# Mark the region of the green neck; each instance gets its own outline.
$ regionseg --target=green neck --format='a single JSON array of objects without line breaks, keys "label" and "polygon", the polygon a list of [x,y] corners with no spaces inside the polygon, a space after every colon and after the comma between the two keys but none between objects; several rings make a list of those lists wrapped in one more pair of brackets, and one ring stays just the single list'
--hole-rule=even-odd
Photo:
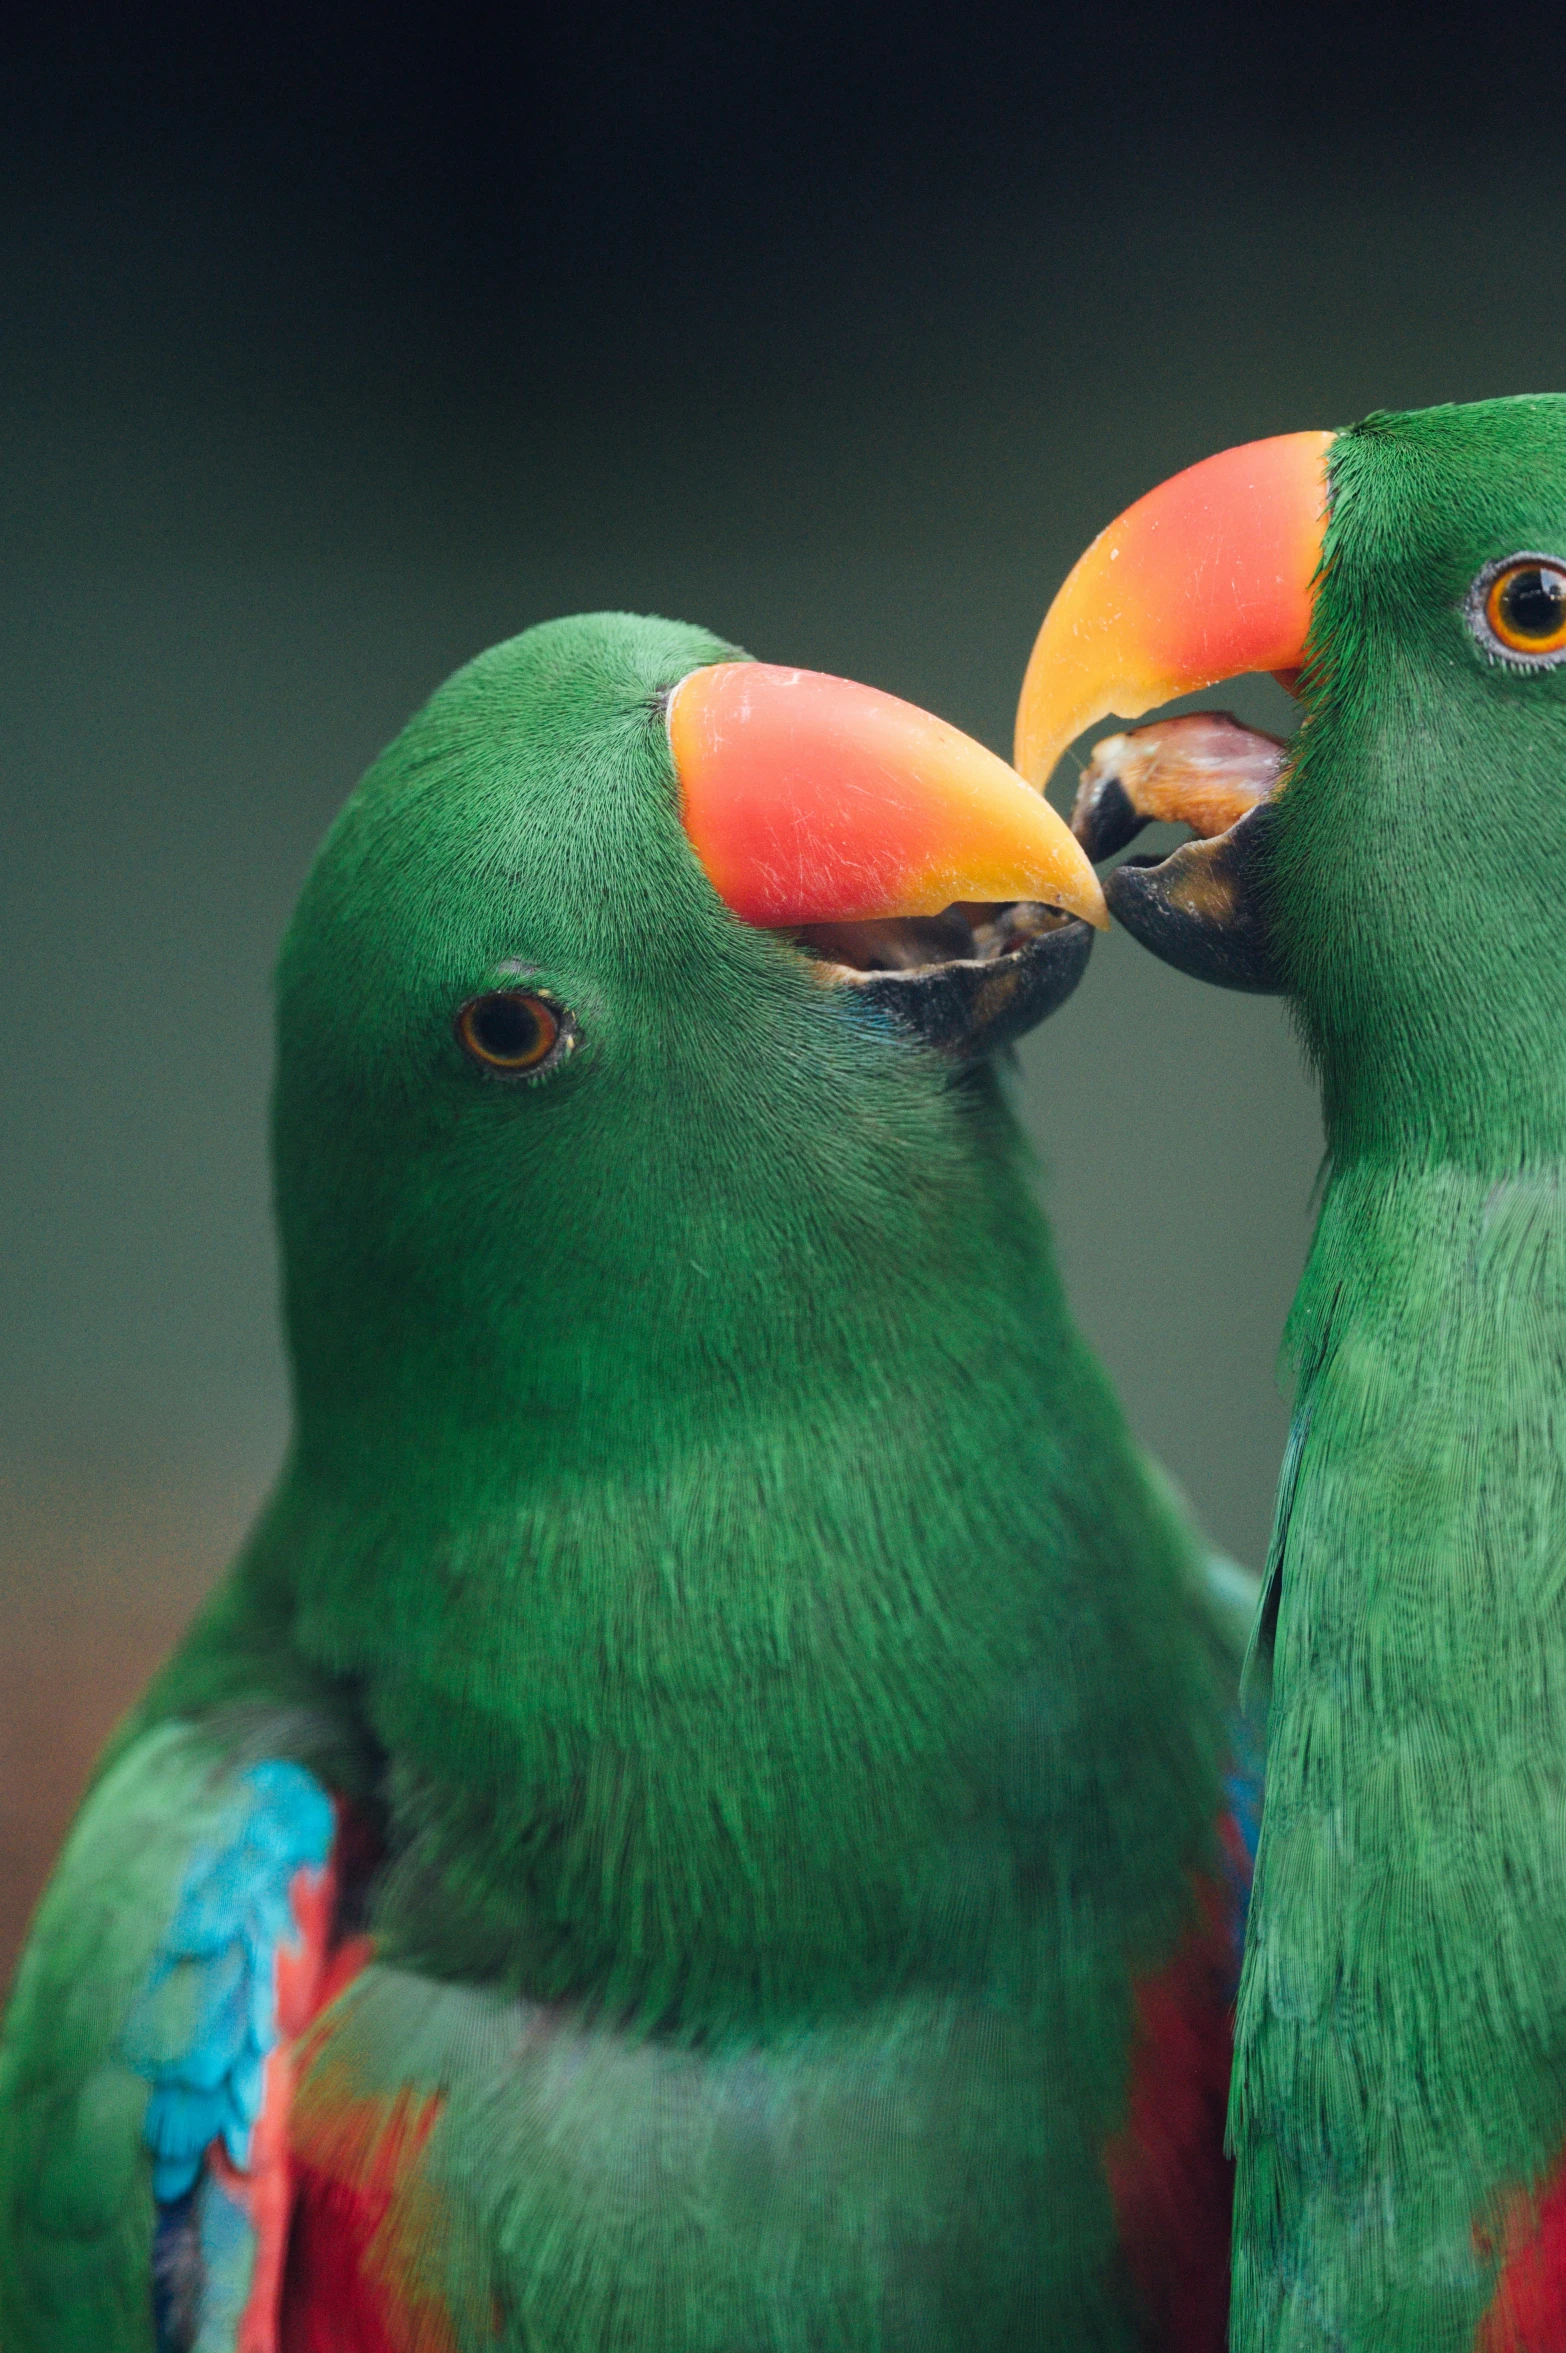
[{"label": "green neck", "polygon": [[1274,1552],[1275,1625],[1266,1800],[1237,2033],[1232,2115],[1238,2159],[1236,2345],[1339,2345],[1388,2353],[1469,2353],[1519,2207],[1556,2165],[1566,2124],[1566,1835],[1566,1348],[1566,928],[1560,920],[1566,673],[1509,667],[1468,624],[1473,587],[1492,558],[1559,545],[1564,406],[1545,397],[1373,418],[1334,439],[1325,559],[1315,588],[1303,731],[1275,805],[1268,884],[1272,938],[1323,1087],[1331,1176],[1289,1333],[1299,1384]]},{"label": "green neck", "polygon": [[1566,1165],[1498,1178],[1449,1163],[1424,1170],[1364,1155],[1335,1171],[1290,1330],[1300,1373],[1297,1476],[1284,1484],[1266,1811],[1240,2017],[1233,2107],[1240,2152],[1241,2344],[1267,2343],[1281,2295],[1312,2308],[1327,2339],[1409,2348],[1465,2346],[1494,2286],[1482,2235],[1507,2195],[1536,2184],[1556,2159],[1566,2105],[1555,2026],[1566,2007],[1566,1856],[1557,1795],[1566,1784],[1566,1460],[1558,1436],[1566,1421]]},{"label": "green neck", "polygon": [[1331,510],[1303,686],[1304,722],[1275,810],[1269,885],[1274,942],[1322,1081],[1330,1150],[1340,1166],[1365,1153],[1507,1173],[1566,1154],[1566,928],[1560,920],[1560,859],[1566,756],[1566,679],[1513,673],[1481,654],[1461,615],[1478,562],[1508,547],[1549,546],[1558,528],[1562,403],[1528,400],[1370,420],[1333,443]]},{"label": "green neck", "polygon": [[1218,1714],[1179,1591],[1190,1570],[1187,1536],[1151,1488],[1113,1399],[1072,1329],[1008,1117],[984,1079],[944,1100],[963,1152],[924,1151],[905,1174],[922,1195],[902,1241],[822,1237],[812,1277],[780,1284],[765,1252],[744,1278],[694,1221],[684,1255],[603,1299],[597,1318],[479,1319],[467,1329],[423,1317],[419,1375],[380,1384],[371,1412],[342,1377],[302,1397],[300,1449],[247,1569],[298,1594],[297,1637],[313,1660],[361,1686],[380,1741],[398,1757],[397,1837],[406,1847],[382,1928],[429,1964],[709,2023],[863,1998],[921,1976],[983,1983],[1036,1970],[1037,1916],[1074,1883],[1123,1944],[1161,1947],[1214,1810]]},{"label": "green neck", "polygon": [[[332,829],[281,956],[274,1143],[297,1417],[290,1469],[228,1592],[229,1624],[271,1614],[285,1668],[330,1684],[388,1759],[391,1860],[375,1924],[389,1958],[709,2029],[867,1999],[918,1977],[1027,1991],[1049,1953],[1121,2021],[1101,2051],[1123,2056],[1125,1961],[1168,1949],[1217,1808],[1217,1693],[1182,1593],[1190,1539],[1153,1491],[1115,1405],[1070,1328],[1019,1138],[988,1068],[964,1077],[785,940],[736,919],[715,896],[680,823],[665,715],[668,689],[724,647],[672,624],[598,615],[533,631],[460,672],[391,747]],[[510,975],[569,1011],[577,1048],[533,1084],[482,1077],[457,1044],[458,1009]],[[213,1631],[160,1689],[158,1706],[198,1705],[218,1684]]]},{"label": "green neck", "polygon": [[[1364,1155],[1461,1164],[1496,1174],[1566,1155],[1566,932],[1561,924],[1558,864],[1539,853],[1538,800],[1558,801],[1566,774],[1566,745],[1553,763],[1548,738],[1503,704],[1474,711],[1432,710],[1430,669],[1416,651],[1384,656],[1371,694],[1342,693],[1325,728],[1308,715],[1292,779],[1279,796],[1273,883],[1278,926],[1306,1042],[1321,1073],[1329,1150],[1338,1166]],[[1438,730],[1441,760],[1432,778],[1430,742]]]}]

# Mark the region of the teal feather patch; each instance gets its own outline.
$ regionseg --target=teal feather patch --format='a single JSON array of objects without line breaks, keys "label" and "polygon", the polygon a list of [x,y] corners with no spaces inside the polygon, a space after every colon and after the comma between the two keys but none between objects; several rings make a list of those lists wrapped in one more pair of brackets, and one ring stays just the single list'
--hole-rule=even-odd
[{"label": "teal feather patch", "polygon": [[264,2063],[277,2038],[275,1966],[277,1946],[295,1935],[288,1894],[298,1869],[323,1867],[330,1853],[334,1818],[330,1801],[314,1777],[292,1762],[270,1760],[249,1769],[236,1784],[231,1823],[224,1842],[203,1847],[190,1861],[174,1915],[146,1986],[126,2025],[125,2059],[152,2084],[143,2134],[154,2161],[153,2190],[159,2204],[171,2204],[192,2190],[207,2146],[220,2138],[233,2165],[243,2168],[262,2101]]}]

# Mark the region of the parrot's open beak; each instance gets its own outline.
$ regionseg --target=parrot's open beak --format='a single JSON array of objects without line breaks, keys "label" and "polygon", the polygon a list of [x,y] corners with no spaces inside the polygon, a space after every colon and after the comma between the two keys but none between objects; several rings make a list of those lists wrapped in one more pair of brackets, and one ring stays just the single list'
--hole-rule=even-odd
[{"label": "parrot's open beak", "polygon": [[[1131,719],[1160,703],[1247,672],[1272,671],[1289,684],[1305,662],[1326,525],[1328,432],[1305,432],[1252,443],[1221,453],[1170,479],[1138,501],[1092,543],[1054,600],[1035,643],[1017,712],[1017,768],[1041,788],[1076,735],[1112,712]],[[1204,714],[1158,723],[1100,743],[1082,781],[1073,822],[1078,838],[1096,859],[1112,854],[1151,819],[1184,820],[1200,837],[1160,864],[1128,863],[1109,878],[1106,900],[1117,918],[1166,960],[1225,985],[1271,992],[1280,986],[1256,899],[1271,794],[1283,765],[1283,747],[1226,719]]]},{"label": "parrot's open beak", "polygon": [[885,1005],[929,1041],[970,1056],[1019,1036],[1062,1002],[1085,968],[1092,932],[1109,918],[1090,860],[1056,811],[999,758],[949,724],[895,697],[842,678],[759,663],[735,662],[695,670],[675,687],[668,701],[669,738],[686,832],[717,893],[745,922],[791,933],[831,979]]}]

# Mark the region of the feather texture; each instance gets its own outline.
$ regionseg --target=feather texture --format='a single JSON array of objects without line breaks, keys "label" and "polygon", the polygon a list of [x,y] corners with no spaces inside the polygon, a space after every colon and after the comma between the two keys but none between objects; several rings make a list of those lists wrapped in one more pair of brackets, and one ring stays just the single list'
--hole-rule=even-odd
[{"label": "feather texture", "polygon": [[1496,556],[1566,545],[1566,402],[1552,397],[1373,419],[1335,443],[1330,524],[1299,743],[1277,801],[1270,923],[1325,1090],[1330,1176],[1290,1331],[1298,1395],[1260,1638],[1272,1668],[1265,1807],[1240,2008],[1231,2124],[1239,2162],[1234,2340],[1243,2353],[1336,2345],[1361,2353],[1547,2352],[1566,2343],[1558,2175],[1566,2124],[1566,1072],[1559,876],[1566,742],[1566,673],[1511,671],[1484,651],[1467,620],[1469,582]]},{"label": "feather texture", "polygon": [[[1232,1632],[1185,1520],[1143,1458],[1066,1312],[1031,1169],[994,1068],[957,1070],[782,939],[739,923],[713,894],[680,827],[663,710],[676,681],[733,649],[673,624],[604,615],[534,630],[460,672],[383,757],[328,837],[280,964],[275,1148],[297,1428],[282,1480],[236,1566],[138,1711],[46,1898],[8,2031],[0,2122],[0,2335],[8,2353],[144,2347],[152,2198],[122,2039],[189,1887],[213,1887],[211,1805],[192,1763],[160,1786],[155,1885],[117,1842],[156,1756],[199,1737],[229,1760],[263,1714],[267,1748],[373,1814],[384,1858],[363,1895],[376,1955],[289,2052],[295,2216],[281,2301],[283,2353],[734,2353],[974,2353],[1035,2346],[1218,2353],[1228,2226],[1218,2103],[1232,1970],[1220,1830]],[[458,1008],[505,980],[569,1009],[577,1050],[533,1084],[481,1075],[460,1046]],[[30,2169],[51,2131],[74,2135],[59,2194],[86,2198],[99,2134],[128,2127],[116,2233],[90,2295],[58,2254]],[[122,2104],[95,2122],[100,2057]]]}]

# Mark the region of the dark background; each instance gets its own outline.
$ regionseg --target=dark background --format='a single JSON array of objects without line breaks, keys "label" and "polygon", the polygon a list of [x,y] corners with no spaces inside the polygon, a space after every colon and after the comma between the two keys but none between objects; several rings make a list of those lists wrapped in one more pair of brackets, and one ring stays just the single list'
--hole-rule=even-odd
[{"label": "dark background", "polygon": [[[743,11],[576,8],[547,22],[413,12],[40,12],[13,32],[0,154],[5,558],[1,932],[9,1004],[0,1203],[0,1971],[94,1747],[230,1551],[274,1468],[286,1428],[264,1159],[269,963],[313,844],[352,780],[429,689],[467,654],[549,613],[613,603],[705,621],[763,656],[851,673],[927,703],[1002,748],[1032,632],[1070,561],[1100,524],[1166,473],[1232,441],[1393,407],[1564,384],[1561,45],[1531,17],[1483,14],[1456,28],[1317,9],[1269,26],[1236,11],[879,11],[756,4]],[[1073,1297],[1144,1433],[1221,1542],[1259,1561],[1285,1418],[1273,1371],[1320,1151],[1314,1102],[1278,1006],[1198,991],[1111,937],[1078,997],[1024,1052],[1025,1083]],[[1284,698],[1257,682],[1226,699],[1286,726]]]}]

